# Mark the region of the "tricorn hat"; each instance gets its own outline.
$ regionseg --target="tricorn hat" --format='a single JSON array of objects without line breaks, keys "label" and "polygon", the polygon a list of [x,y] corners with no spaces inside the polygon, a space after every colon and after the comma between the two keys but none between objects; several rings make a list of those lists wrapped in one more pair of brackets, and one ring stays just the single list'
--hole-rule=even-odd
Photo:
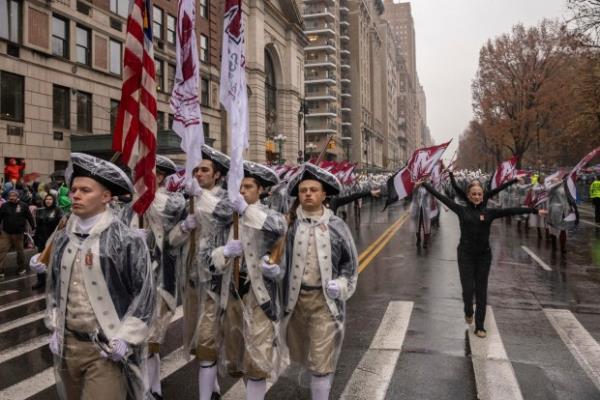
[{"label": "tricorn hat", "polygon": [[291,179],[288,185],[288,191],[290,196],[298,196],[298,188],[301,181],[308,180],[315,180],[321,182],[328,197],[338,195],[341,191],[341,185],[338,179],[333,174],[311,163],[304,163],[299,170]]},{"label": "tricorn hat", "polygon": [[256,163],[248,161],[244,161],[243,168],[244,166],[244,176],[254,178],[263,188],[267,188],[275,185],[280,182],[276,174],[273,170],[266,166]]},{"label": "tricorn hat", "polygon": [[134,193],[134,188],[132,183],[128,176],[116,165],[108,161],[83,153],[71,153],[71,158],[65,174],[65,180],[71,186],[75,177],[87,177],[95,180],[101,184],[109,190],[113,196],[118,196]]},{"label": "tricorn hat", "polygon": [[215,164],[216,168],[220,171],[223,176],[227,174],[230,166],[230,158],[223,153],[205,144],[203,144],[201,149],[202,153],[202,158],[210,160]]},{"label": "tricorn hat", "polygon": [[156,169],[161,171],[162,172],[167,176],[171,175],[177,172],[177,166],[172,160],[165,156],[160,155],[156,155]]}]

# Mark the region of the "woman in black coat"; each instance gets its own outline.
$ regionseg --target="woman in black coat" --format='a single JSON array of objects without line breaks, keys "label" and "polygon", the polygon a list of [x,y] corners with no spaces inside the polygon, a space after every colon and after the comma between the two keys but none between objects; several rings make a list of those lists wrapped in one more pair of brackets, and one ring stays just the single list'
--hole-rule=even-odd
[{"label": "woman in black coat", "polygon": [[424,181],[423,186],[457,215],[459,219],[461,235],[459,244],[457,249],[459,270],[464,304],[465,320],[470,325],[473,321],[473,294],[477,305],[475,316],[475,335],[481,338],[485,338],[487,334],[484,328],[487,298],[487,287],[492,255],[489,242],[491,225],[494,219],[515,215],[530,213],[539,214],[545,214],[547,210],[539,210],[532,208],[488,208],[484,202],[485,196],[480,182],[474,181],[469,184],[466,192],[468,200],[466,206],[459,205],[444,195],[435,190],[430,184]]},{"label": "woman in black coat", "polygon": [[[63,215],[61,209],[57,206],[55,198],[49,194],[44,197],[42,207],[38,208],[36,212],[36,229],[34,237],[34,242],[37,249],[40,252],[44,250],[47,240],[54,231],[59,223]],[[46,278],[46,273],[37,273],[37,283],[31,288],[34,290],[45,288]]]}]

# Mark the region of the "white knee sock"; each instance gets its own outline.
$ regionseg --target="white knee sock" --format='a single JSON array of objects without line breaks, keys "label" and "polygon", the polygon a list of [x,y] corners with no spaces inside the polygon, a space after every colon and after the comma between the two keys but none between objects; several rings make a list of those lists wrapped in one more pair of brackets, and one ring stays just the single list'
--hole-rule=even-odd
[{"label": "white knee sock", "polygon": [[199,377],[199,400],[210,400],[212,395],[216,379],[217,373],[217,367],[216,363],[212,362],[200,362]]},{"label": "white knee sock", "polygon": [[328,400],[331,386],[331,375],[321,376],[314,376],[313,374],[311,381],[311,394],[312,400]]},{"label": "white knee sock", "polygon": [[158,394],[162,396],[160,377],[160,357],[158,353],[156,353],[149,357],[147,361],[147,366],[148,382],[151,392]]},{"label": "white knee sock", "polygon": [[246,386],[246,400],[264,400],[266,392],[266,380],[254,380],[248,379]]}]

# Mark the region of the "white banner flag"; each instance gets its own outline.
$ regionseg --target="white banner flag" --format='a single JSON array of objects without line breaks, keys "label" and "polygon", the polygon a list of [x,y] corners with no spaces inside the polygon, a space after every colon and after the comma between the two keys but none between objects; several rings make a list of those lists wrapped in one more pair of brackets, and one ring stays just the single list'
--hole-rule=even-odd
[{"label": "white banner flag", "polygon": [[239,193],[240,186],[244,175],[243,166],[243,152],[248,146],[249,127],[248,112],[248,103],[245,70],[245,33],[242,12],[242,0],[226,0],[225,3],[220,90],[220,100],[227,111],[231,141],[231,162],[228,177],[228,191],[229,197],[232,201]]},{"label": "white banner flag", "polygon": [[204,143],[204,137],[201,110],[198,96],[199,84],[199,61],[196,38],[195,23],[195,0],[180,0],[178,9],[176,51],[176,67],[175,80],[170,105],[174,115],[172,129],[182,138],[181,147],[186,154],[185,179],[187,183],[192,177],[192,172],[199,164],[202,158],[201,148]]}]

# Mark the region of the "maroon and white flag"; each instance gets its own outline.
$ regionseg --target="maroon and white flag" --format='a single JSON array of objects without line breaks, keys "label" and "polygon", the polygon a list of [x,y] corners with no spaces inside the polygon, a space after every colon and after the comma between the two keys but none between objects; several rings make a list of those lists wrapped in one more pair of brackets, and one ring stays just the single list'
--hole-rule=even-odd
[{"label": "maroon and white flag", "polygon": [[222,56],[220,90],[220,100],[227,111],[231,141],[231,161],[228,176],[228,195],[231,200],[238,196],[241,182],[244,176],[243,163],[243,152],[248,147],[249,127],[248,104],[245,70],[246,65],[245,50],[245,30],[242,11],[242,0],[226,0],[225,5],[223,31]]},{"label": "maroon and white flag", "polygon": [[198,165],[202,158],[201,148],[204,143],[204,137],[201,110],[198,96],[199,84],[199,60],[197,46],[195,26],[196,17],[194,0],[180,0],[178,7],[176,53],[176,65],[175,80],[170,102],[171,109],[174,113],[172,130],[181,137],[181,148],[186,154],[185,178],[186,182],[192,178],[192,172]]},{"label": "maroon and white flag", "polygon": [[497,188],[510,179],[512,179],[515,174],[515,168],[517,163],[518,157],[514,155],[512,158],[503,162],[498,166],[491,179],[491,189]]},{"label": "maroon and white flag", "polygon": [[135,191],[133,210],[139,215],[143,215],[154,199],[156,184],[155,166],[156,162],[157,109],[154,56],[153,51],[152,17],[150,0],[132,0],[127,23],[127,29],[125,47],[122,92],[113,138],[112,147],[114,151],[122,153],[121,158],[133,172]]},{"label": "maroon and white flag", "polygon": [[396,192],[399,200],[411,195],[416,182],[429,175],[442,156],[451,141],[439,145],[415,150],[412,155],[407,165],[396,174],[393,181]]},{"label": "maroon and white flag", "polygon": [[600,147],[597,147],[580,160],[578,164],[572,169],[566,177],[566,185],[569,193],[572,199],[575,200],[577,199],[576,188],[576,183],[577,175],[578,171],[591,161],[593,159],[600,154]]}]

